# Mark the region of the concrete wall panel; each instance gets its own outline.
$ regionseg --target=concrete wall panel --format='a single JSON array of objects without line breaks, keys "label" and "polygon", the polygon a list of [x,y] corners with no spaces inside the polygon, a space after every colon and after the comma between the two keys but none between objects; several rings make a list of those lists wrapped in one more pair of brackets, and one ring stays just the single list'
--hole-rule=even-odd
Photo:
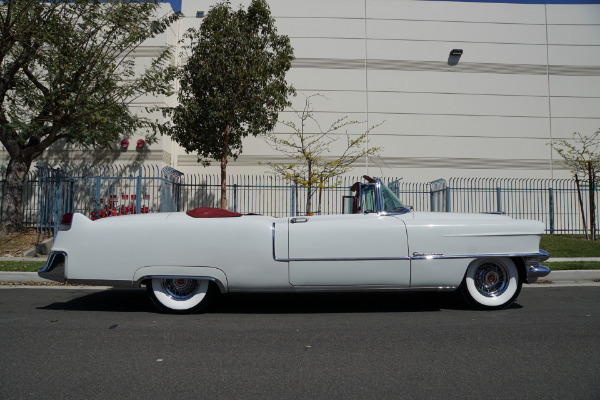
[{"label": "concrete wall panel", "polygon": [[456,2],[426,1],[367,0],[367,18],[420,20],[429,21],[451,21],[474,22],[501,23],[540,24],[544,24],[544,5],[532,5],[497,3]]},{"label": "concrete wall panel", "polygon": [[369,91],[425,92],[434,93],[449,93],[507,95],[547,96],[547,76],[541,75],[495,74],[441,72],[370,70],[368,76]]},{"label": "concrete wall panel", "polygon": [[405,40],[455,42],[515,43],[522,44],[546,44],[546,38],[545,25],[507,24],[472,23],[437,21],[405,20],[367,20],[367,37],[372,39]]},{"label": "concrete wall panel", "polygon": [[397,114],[419,114],[460,115],[468,116],[477,115],[521,117],[548,117],[547,99],[538,97],[514,96],[470,95],[415,93],[369,93],[369,112]]}]

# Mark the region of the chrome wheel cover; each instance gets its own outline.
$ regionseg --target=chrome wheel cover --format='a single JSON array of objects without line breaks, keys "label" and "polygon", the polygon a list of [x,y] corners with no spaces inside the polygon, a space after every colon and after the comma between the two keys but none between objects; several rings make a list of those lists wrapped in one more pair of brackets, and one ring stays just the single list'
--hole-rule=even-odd
[{"label": "chrome wheel cover", "polygon": [[176,279],[165,279],[161,280],[161,285],[165,293],[171,298],[178,301],[183,301],[187,300],[191,298],[197,293],[199,285],[199,281],[195,279],[174,278]]},{"label": "chrome wheel cover", "polygon": [[485,262],[476,269],[473,279],[475,287],[480,294],[486,297],[496,297],[501,295],[505,292],[509,285],[509,280],[510,276],[505,266],[500,263],[494,262]]}]

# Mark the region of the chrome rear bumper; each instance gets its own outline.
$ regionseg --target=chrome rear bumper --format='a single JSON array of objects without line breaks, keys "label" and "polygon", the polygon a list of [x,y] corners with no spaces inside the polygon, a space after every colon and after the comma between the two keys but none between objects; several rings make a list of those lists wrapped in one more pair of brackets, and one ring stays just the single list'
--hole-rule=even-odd
[{"label": "chrome rear bumper", "polygon": [[63,283],[66,281],[65,272],[65,265],[67,257],[67,254],[63,252],[51,252],[48,258],[45,266],[41,268],[38,272],[38,276],[42,278],[54,281]]}]

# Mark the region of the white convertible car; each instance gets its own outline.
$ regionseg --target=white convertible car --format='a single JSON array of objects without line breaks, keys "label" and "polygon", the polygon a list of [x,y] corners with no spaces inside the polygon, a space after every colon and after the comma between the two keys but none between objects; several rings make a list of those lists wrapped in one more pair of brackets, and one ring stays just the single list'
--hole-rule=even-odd
[{"label": "white convertible car", "polygon": [[[508,307],[519,294],[523,283],[531,283],[551,272],[541,264],[549,255],[538,248],[544,225],[538,221],[516,220],[501,215],[416,212],[404,207],[398,198],[378,179],[366,177],[367,183],[357,183],[351,188],[356,195],[347,197],[347,214],[282,218],[254,215],[243,215],[219,209],[199,208],[192,211],[121,216],[93,221],[81,214],[68,214],[64,216],[47,264],[38,272],[41,277],[61,282],[134,287],[145,285],[155,305],[163,311],[180,313],[204,310],[216,292],[300,292],[323,291],[458,290],[473,308],[498,309]],[[136,244],[131,245],[131,238],[136,238]]]}]

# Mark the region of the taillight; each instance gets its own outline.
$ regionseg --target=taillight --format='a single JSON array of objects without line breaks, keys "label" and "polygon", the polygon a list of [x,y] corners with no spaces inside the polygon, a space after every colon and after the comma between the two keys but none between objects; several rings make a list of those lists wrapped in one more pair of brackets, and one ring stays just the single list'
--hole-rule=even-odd
[{"label": "taillight", "polygon": [[59,231],[66,231],[70,229],[72,224],[73,215],[75,214],[71,213],[67,213],[62,216],[59,228]]}]

